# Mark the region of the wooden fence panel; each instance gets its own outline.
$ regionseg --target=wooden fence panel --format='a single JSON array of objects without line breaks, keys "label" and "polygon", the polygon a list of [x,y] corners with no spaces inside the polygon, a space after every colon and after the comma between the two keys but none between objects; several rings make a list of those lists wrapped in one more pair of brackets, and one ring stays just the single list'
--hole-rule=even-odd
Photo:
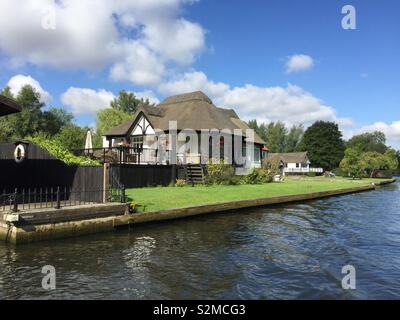
[{"label": "wooden fence panel", "polygon": [[119,165],[110,165],[110,186],[115,188],[116,187],[124,186],[126,188],[131,188],[155,186],[166,186],[170,184],[173,180],[174,174],[174,170],[176,170],[176,167],[171,165],[142,165],[124,164]]}]

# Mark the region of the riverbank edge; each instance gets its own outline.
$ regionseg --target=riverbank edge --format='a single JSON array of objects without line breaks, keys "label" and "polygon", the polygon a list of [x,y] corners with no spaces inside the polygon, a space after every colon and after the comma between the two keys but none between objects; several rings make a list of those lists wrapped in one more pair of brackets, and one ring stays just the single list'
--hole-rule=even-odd
[{"label": "riverbank edge", "polygon": [[118,208],[118,212],[114,211],[108,216],[101,215],[94,218],[85,217],[85,219],[69,221],[53,221],[50,223],[38,223],[30,222],[29,225],[10,225],[0,221],[0,241],[8,242],[14,244],[26,244],[34,242],[69,238],[98,233],[108,232],[122,228],[130,228],[136,225],[140,225],[193,217],[203,215],[221,213],[248,208],[264,207],[272,205],[280,205],[315,200],[330,197],[375,190],[377,187],[393,183],[397,180],[395,179],[389,179],[378,183],[356,187],[319,192],[261,198],[257,199],[241,200],[231,202],[217,203],[197,206],[131,214],[127,213],[126,206],[123,205]]},{"label": "riverbank edge", "polygon": [[149,212],[136,213],[131,215],[118,217],[114,219],[114,223],[117,228],[131,225],[165,221],[185,218],[194,216],[225,212],[234,210],[238,210],[248,208],[263,207],[267,206],[309,201],[330,197],[375,190],[378,187],[396,182],[396,179],[389,179],[387,180],[367,185],[349,188],[324,191],[320,192],[309,193],[271,197],[265,198],[252,199],[210,204],[190,207],[171,209]]}]

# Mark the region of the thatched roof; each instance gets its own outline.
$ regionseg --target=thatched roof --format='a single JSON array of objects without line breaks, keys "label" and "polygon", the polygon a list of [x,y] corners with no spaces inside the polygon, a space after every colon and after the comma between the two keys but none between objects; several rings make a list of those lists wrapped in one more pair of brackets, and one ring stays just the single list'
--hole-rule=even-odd
[{"label": "thatched roof", "polygon": [[[133,128],[141,113],[145,115],[154,128],[165,131],[169,130],[169,121],[177,121],[178,130],[191,129],[198,131],[202,129],[219,129],[217,130],[229,129],[233,131],[235,129],[241,129],[245,135],[245,129],[250,129],[246,123],[239,119],[238,115],[231,109],[225,109],[216,107],[210,99],[201,91],[168,97],[157,106],[153,107],[141,106],[134,115],[133,119],[114,128],[105,133],[106,137],[121,136],[126,136]],[[265,142],[255,133],[254,143],[265,144]]]},{"label": "thatched roof", "polygon": [[310,160],[308,160],[307,152],[296,152],[292,153],[269,153],[268,155],[268,159],[273,160],[281,160],[285,163],[305,163]]},{"label": "thatched roof", "polygon": [[13,100],[1,95],[0,96],[0,117],[14,113],[20,112],[21,111],[21,107]]}]

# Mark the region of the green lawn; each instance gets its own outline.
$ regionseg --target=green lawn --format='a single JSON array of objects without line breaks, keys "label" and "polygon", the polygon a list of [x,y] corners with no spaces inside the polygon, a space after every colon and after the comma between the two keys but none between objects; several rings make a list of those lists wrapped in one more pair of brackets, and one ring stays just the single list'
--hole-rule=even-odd
[{"label": "green lawn", "polygon": [[165,187],[144,188],[130,189],[126,191],[129,200],[140,205],[139,211],[152,212],[167,209],[178,208],[232,201],[262,198],[274,196],[289,195],[333,190],[371,184],[371,182],[379,182],[386,179],[371,179],[353,180],[339,177],[335,178],[316,177],[314,178],[302,177],[301,179],[289,178],[283,182],[277,182],[260,185],[217,186],[208,186]]}]

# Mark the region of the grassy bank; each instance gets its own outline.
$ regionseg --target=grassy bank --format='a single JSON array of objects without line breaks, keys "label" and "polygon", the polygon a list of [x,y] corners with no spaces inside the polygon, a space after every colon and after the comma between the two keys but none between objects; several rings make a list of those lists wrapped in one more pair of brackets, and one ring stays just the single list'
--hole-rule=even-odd
[{"label": "grassy bank", "polygon": [[366,185],[376,182],[384,181],[386,179],[371,179],[353,180],[339,177],[335,178],[316,177],[314,178],[302,177],[304,178],[289,178],[283,182],[276,182],[268,184],[258,185],[220,186],[200,186],[192,187],[188,186],[180,188],[178,187],[164,187],[148,188],[128,189],[126,193],[130,201],[132,201],[140,205],[139,211],[150,212],[168,209],[188,207],[192,206],[210,204],[233,201],[272,197],[273,196],[278,196],[299,194],[325,191],[349,188]]}]

